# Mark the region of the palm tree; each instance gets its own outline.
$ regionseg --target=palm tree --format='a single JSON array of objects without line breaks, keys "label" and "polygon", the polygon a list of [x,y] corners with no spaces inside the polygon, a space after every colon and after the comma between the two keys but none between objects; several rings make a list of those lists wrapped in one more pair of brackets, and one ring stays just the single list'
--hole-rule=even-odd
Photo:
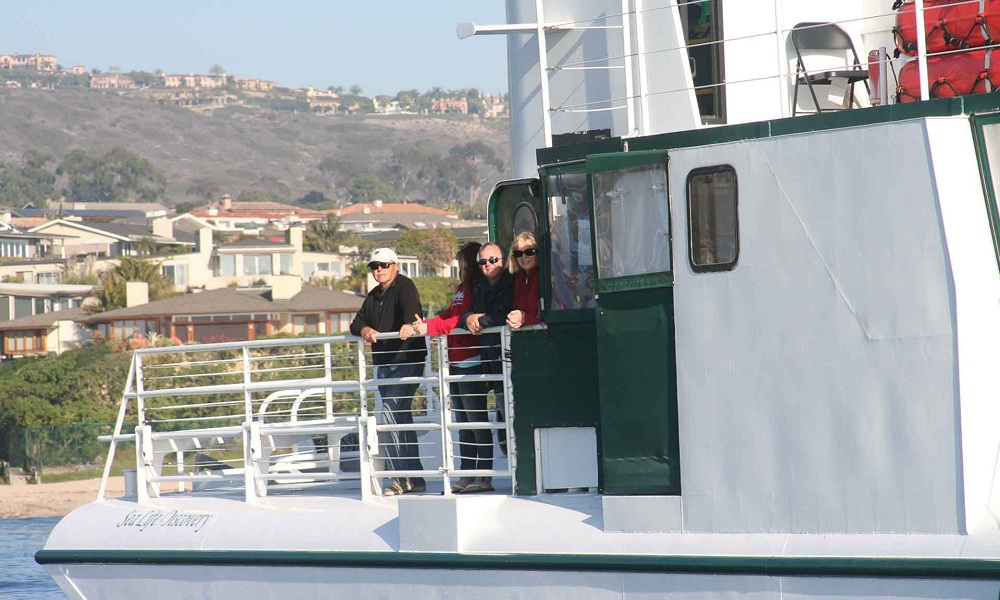
[{"label": "palm tree", "polygon": [[165,298],[172,294],[172,282],[163,275],[160,269],[160,264],[146,259],[125,256],[120,258],[120,264],[100,274],[100,284],[95,293],[99,305],[92,308],[92,312],[102,312],[126,307],[127,303],[126,290],[126,283],[136,281],[146,282],[149,286],[149,301]]}]

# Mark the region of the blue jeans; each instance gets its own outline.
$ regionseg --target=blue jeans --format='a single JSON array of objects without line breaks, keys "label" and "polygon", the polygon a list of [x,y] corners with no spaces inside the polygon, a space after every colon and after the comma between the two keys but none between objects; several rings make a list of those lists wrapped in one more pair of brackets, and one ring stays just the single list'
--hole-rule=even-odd
[{"label": "blue jeans", "polygon": [[[379,433],[379,446],[385,449],[388,470],[422,470],[416,433],[412,431],[389,431]],[[381,424],[413,424],[412,407],[413,396],[420,384],[395,384],[379,385],[378,389],[382,400]],[[399,364],[378,366],[376,372],[377,379],[412,377],[423,376],[424,363],[416,364]]]},{"label": "blue jeans", "polygon": [[[455,421],[459,423],[470,422],[488,422],[487,402],[488,382],[476,381],[459,381],[450,383],[450,389]],[[491,431],[486,429],[467,430],[462,428],[459,432],[458,453],[461,459],[460,466],[461,470],[480,469],[492,469],[493,441]],[[451,375],[476,375],[482,372],[480,366],[464,367],[451,366]]]}]

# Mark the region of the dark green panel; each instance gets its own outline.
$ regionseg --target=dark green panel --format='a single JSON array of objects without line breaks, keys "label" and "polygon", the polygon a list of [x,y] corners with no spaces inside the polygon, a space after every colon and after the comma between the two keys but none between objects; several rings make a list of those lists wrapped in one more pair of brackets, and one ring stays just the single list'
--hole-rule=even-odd
[{"label": "dark green panel", "polygon": [[576,144],[536,149],[537,165],[552,165],[584,159],[588,154],[618,152],[623,149],[623,140],[616,137]]},{"label": "dark green panel", "polygon": [[665,163],[667,159],[666,150],[650,150],[648,151],[637,151],[591,155],[586,158],[586,164],[587,172],[592,174],[605,171],[629,169],[634,167]]},{"label": "dark green panel", "polygon": [[677,432],[676,368],[673,313],[673,289],[668,287],[599,294],[596,320],[599,375],[603,492],[607,494],[680,494],[679,442]]},{"label": "dark green panel", "polygon": [[546,330],[529,330],[512,332],[511,339],[513,358],[511,374],[515,400],[514,428],[517,441],[517,494],[536,494],[534,435],[535,428],[580,426],[585,427],[598,427],[597,355],[594,325],[591,321],[576,323],[551,323]]}]

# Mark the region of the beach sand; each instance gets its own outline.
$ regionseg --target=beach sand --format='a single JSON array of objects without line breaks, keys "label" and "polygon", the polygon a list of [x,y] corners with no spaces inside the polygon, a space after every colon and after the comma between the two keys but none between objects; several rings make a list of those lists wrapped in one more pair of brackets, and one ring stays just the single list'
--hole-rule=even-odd
[{"label": "beach sand", "polygon": [[[96,500],[101,479],[87,479],[83,480],[55,483],[29,484],[21,482],[14,485],[0,485],[0,519],[8,518],[64,516],[76,508]],[[124,493],[124,478],[119,476],[110,478],[105,494],[107,498],[121,497]]]}]

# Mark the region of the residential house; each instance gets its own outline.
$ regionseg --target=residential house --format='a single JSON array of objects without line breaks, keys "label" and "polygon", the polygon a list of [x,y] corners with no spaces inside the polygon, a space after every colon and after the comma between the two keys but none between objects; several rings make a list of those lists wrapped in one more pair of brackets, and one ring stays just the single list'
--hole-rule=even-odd
[{"label": "residential house", "polygon": [[497,95],[486,95],[482,96],[482,104],[483,108],[482,117],[487,120],[507,115],[507,103],[503,100],[503,96],[499,94]]},{"label": "residential house", "polygon": [[22,233],[10,228],[0,231],[0,280],[17,281],[32,284],[53,284],[61,282],[65,266],[63,245],[65,240],[62,236],[33,233]]},{"label": "residential house", "polygon": [[415,203],[386,203],[380,200],[369,203],[358,203],[342,208],[330,211],[338,217],[344,229],[362,233],[369,231],[434,227],[441,226],[450,227],[459,222],[458,215],[452,211]]},{"label": "residential house", "polygon": [[143,218],[150,219],[169,215],[173,211],[160,203],[110,202],[66,202],[61,200],[51,204],[49,208],[26,207],[16,211],[18,216],[25,217],[65,218],[74,217],[81,219],[138,219]]},{"label": "residential house", "polygon": [[96,89],[131,89],[135,88],[135,80],[131,76],[118,73],[102,73],[90,75],[89,83],[89,87]]},{"label": "residential house", "polygon": [[403,108],[398,100],[394,100],[388,96],[376,96],[373,101],[374,110],[376,114],[402,114]]},{"label": "residential house", "polygon": [[57,57],[49,55],[33,54],[28,55],[20,54],[0,54],[0,70],[21,70],[32,71],[55,72],[58,67]]},{"label": "residential house", "polygon": [[468,100],[465,98],[443,98],[434,100],[432,102],[431,112],[438,114],[454,113],[455,114],[468,114]]},{"label": "residential house", "polygon": [[0,338],[2,342],[0,349],[0,357],[5,359],[35,356],[57,355],[69,350],[81,347],[90,341],[92,336],[88,328],[78,322],[87,316],[85,308],[71,308],[63,310],[24,317],[0,323]]},{"label": "residential house", "polygon": [[86,223],[76,220],[56,219],[30,229],[30,233],[43,233],[53,236],[59,236],[62,240],[62,254],[59,258],[90,256],[100,259],[131,255],[133,239],[126,234],[106,230],[103,223]]},{"label": "residential house", "polygon": [[0,283],[0,354],[4,357],[26,356],[61,352],[67,349],[77,347],[89,338],[74,321],[84,316],[82,305],[93,290],[93,286],[20,283]]},{"label": "residential house", "polygon": [[275,202],[234,202],[228,195],[224,195],[220,203],[211,203],[192,210],[188,213],[207,222],[216,229],[222,231],[246,231],[255,233],[269,225],[284,229],[296,224],[303,224],[324,218],[324,213],[317,211]]},{"label": "residential house", "polygon": [[53,257],[62,258],[61,246],[63,237],[37,233],[21,233],[12,229],[0,230],[0,259],[16,258],[21,259],[31,259]]},{"label": "residential house", "polygon": [[275,82],[257,79],[244,78],[234,77],[233,80],[238,90],[252,92],[270,92],[279,85]]},{"label": "residential house", "polygon": [[279,333],[297,334],[304,333],[334,333],[346,330],[364,299],[358,295],[303,284],[300,277],[276,276],[270,288],[237,289],[229,287],[189,294],[92,315],[83,320],[101,337],[107,339],[126,340],[137,334],[146,336],[151,332],[189,342],[245,341]]},{"label": "residential house", "polygon": [[190,73],[188,74],[164,74],[164,87],[171,88],[212,89],[223,88],[227,83],[227,75],[203,75]]},{"label": "residential house", "polygon": [[71,308],[77,308],[82,306],[85,299],[93,292],[93,286],[86,285],[38,284],[30,283],[0,283],[0,322],[59,311]]},{"label": "residential house", "polygon": [[306,100],[312,112],[321,113],[334,113],[339,112],[341,104],[339,100],[339,95],[335,92],[323,90],[316,90],[310,86],[305,92]]},{"label": "residential house", "polygon": [[[387,203],[377,200],[372,203],[360,203],[332,211],[340,220],[343,228],[356,232],[363,240],[387,247],[394,247],[402,233],[407,230],[445,227],[451,230],[459,244],[469,241],[485,241],[488,237],[488,227],[484,220],[462,220],[453,211],[412,203]],[[408,276],[436,275],[458,278],[458,263],[454,260],[447,264],[436,267],[429,265],[409,265],[401,259],[401,271]]]}]

